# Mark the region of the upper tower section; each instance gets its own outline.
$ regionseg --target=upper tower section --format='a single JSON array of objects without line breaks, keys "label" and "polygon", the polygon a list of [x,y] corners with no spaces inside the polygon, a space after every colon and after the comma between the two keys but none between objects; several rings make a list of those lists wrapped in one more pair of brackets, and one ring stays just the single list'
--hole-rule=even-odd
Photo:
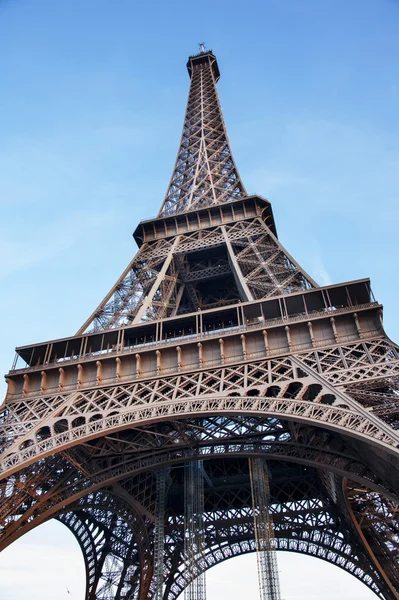
[{"label": "upper tower section", "polygon": [[159,216],[171,215],[230,201],[245,197],[246,191],[240,177],[232,155],[216,87],[220,74],[216,58],[212,51],[203,51],[196,55],[189,57],[187,67],[191,80],[189,93],[180,146],[172,176]]},{"label": "upper tower section", "polygon": [[199,54],[188,57],[187,69],[191,79],[195,66],[207,63],[211,66],[216,84],[220,78],[220,72],[217,61],[216,56],[210,51],[201,51]]}]

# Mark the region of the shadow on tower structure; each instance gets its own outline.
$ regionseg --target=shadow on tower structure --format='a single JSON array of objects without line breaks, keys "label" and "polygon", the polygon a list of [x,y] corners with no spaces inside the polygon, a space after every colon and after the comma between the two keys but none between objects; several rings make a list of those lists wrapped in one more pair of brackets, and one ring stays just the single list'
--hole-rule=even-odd
[{"label": "shadow on tower structure", "polygon": [[[263,456],[271,479],[268,491],[276,548],[320,557],[350,572],[385,600],[399,599],[398,458],[398,395],[399,351],[383,331],[381,304],[374,300],[368,279],[320,287],[287,252],[278,239],[270,202],[259,196],[248,196],[232,156],[216,88],[220,74],[216,58],[210,50],[189,58],[190,91],[179,150],[170,183],[157,218],[141,222],[133,234],[140,249],[108,294],[75,336],[17,348],[18,361],[7,375],[8,391],[1,413],[1,549],[49,518],[57,518],[72,530],[82,547],[87,573],[86,600],[174,599],[208,568],[230,557],[256,550],[249,461]],[[202,498],[191,514],[193,543],[200,549],[187,567],[188,477]]]}]

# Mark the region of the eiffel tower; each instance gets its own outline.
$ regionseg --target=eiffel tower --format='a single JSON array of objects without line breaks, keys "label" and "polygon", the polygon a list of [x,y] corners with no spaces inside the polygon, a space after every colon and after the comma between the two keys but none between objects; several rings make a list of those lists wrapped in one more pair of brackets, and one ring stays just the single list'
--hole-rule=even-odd
[{"label": "eiffel tower", "polygon": [[[262,460],[268,480],[258,507],[268,504],[268,518],[273,521],[273,548],[319,557],[346,570],[385,600],[399,599],[399,447],[399,349],[384,333],[381,305],[374,299],[368,278],[320,287],[283,247],[278,238],[270,201],[258,196],[248,196],[232,156],[216,88],[220,73],[215,55],[204,49],[187,61],[190,89],[182,136],[172,177],[158,216],[140,223],[133,234],[139,250],[109,293],[74,336],[17,348],[16,360],[7,376],[8,390],[1,414],[1,550],[41,523],[55,517],[75,534],[84,555],[87,577],[86,600],[173,600],[200,579],[208,568],[231,557],[259,549],[253,494],[263,476],[252,482]],[[199,585],[190,598],[204,598]]]}]

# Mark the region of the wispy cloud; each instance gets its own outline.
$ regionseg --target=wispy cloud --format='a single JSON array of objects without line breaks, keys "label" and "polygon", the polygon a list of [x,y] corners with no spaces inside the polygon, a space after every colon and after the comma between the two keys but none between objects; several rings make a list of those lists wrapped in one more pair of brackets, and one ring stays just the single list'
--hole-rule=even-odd
[{"label": "wispy cloud", "polygon": [[334,282],[328,271],[324,263],[321,253],[313,253],[312,256],[309,270],[314,274],[314,279],[320,284],[324,286],[330,285]]},{"label": "wispy cloud", "polygon": [[0,278],[50,259],[60,258],[68,249],[86,248],[88,239],[93,236],[98,240],[100,229],[106,229],[117,221],[118,217],[115,211],[110,210],[108,212],[94,213],[86,210],[78,211],[65,217],[58,217],[41,224],[37,224],[22,237],[18,238],[11,238],[6,228],[0,228],[0,255],[4,258],[0,263]]}]

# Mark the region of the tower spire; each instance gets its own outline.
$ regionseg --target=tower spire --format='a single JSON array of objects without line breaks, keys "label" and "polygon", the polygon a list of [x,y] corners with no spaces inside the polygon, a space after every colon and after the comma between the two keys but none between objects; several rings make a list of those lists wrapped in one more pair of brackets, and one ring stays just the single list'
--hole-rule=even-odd
[{"label": "tower spire", "polygon": [[199,54],[189,57],[187,67],[191,81],[181,140],[175,165],[168,189],[158,216],[169,215],[239,199],[247,195],[233,158],[228,138],[216,87],[220,74],[216,58],[212,51],[205,51],[205,46],[201,42]]}]

